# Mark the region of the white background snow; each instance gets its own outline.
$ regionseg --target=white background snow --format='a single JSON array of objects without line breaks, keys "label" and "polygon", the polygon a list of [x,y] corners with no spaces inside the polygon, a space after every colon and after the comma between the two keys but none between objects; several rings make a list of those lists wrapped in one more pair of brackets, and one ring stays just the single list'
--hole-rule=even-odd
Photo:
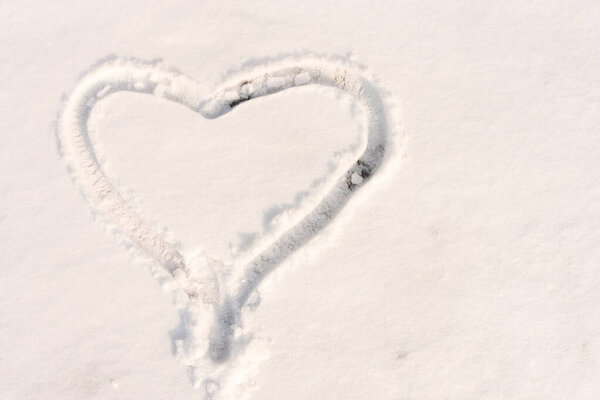
[{"label": "white background snow", "polygon": [[[295,53],[348,57],[369,69],[382,87],[396,99],[406,143],[403,153],[395,152],[386,169],[355,197],[323,234],[303,248],[261,285],[261,305],[243,322],[264,346],[238,395],[253,399],[598,399],[600,395],[600,5],[593,1],[281,1],[194,1],[144,2],[137,0],[91,2],[3,0],[0,9],[0,399],[203,399],[203,392],[193,389],[187,368],[172,353],[172,333],[180,321],[171,297],[149,272],[148,262],[136,257],[97,222],[58,153],[53,127],[65,96],[92,65],[111,54],[148,60],[159,58],[210,88],[218,86],[232,69]],[[362,139],[350,102],[322,89],[302,88],[245,103],[224,118],[210,122],[184,108],[153,97],[130,94],[113,95],[95,109],[91,124],[102,161],[144,216],[170,232],[185,248],[200,248],[226,259],[250,244],[279,212],[294,207],[316,179],[326,177],[331,165]]]}]

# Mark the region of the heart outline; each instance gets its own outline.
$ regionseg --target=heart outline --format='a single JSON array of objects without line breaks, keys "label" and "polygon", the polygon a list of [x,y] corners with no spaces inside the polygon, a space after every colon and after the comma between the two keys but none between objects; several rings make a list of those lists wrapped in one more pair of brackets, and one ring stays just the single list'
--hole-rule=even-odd
[{"label": "heart outline", "polygon": [[211,360],[218,363],[228,359],[234,328],[241,318],[241,312],[250,295],[265,277],[288,257],[308,242],[337,216],[357,190],[367,182],[380,167],[386,151],[387,139],[387,119],[383,101],[376,87],[358,71],[347,65],[320,60],[292,60],[292,65],[284,66],[224,88],[209,96],[203,96],[200,86],[196,81],[176,71],[170,70],[156,64],[133,59],[114,58],[101,63],[84,74],[66,101],[58,121],[57,130],[61,151],[83,193],[94,209],[106,215],[124,236],[154,259],[171,274],[185,283],[183,289],[192,302],[199,296],[198,287],[183,256],[175,246],[150,227],[126,201],[105,174],[97,158],[90,139],[87,125],[92,109],[99,100],[113,93],[127,91],[150,94],[184,105],[208,119],[218,118],[245,102],[295,87],[315,84],[336,88],[353,96],[366,111],[367,121],[366,125],[367,143],[362,154],[309,212],[272,242],[243,268],[239,285],[230,295],[227,284],[220,288],[226,292],[214,306],[214,320],[209,339],[208,354]]}]

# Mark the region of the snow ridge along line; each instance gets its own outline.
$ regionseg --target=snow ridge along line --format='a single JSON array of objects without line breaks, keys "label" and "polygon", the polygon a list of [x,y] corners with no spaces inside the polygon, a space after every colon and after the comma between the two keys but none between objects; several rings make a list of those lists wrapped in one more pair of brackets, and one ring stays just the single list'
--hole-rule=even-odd
[{"label": "snow ridge along line", "polygon": [[[188,305],[185,329],[190,336],[184,344],[179,343],[189,355],[184,361],[196,369],[194,380],[198,386],[203,385],[209,394],[225,383],[215,379],[209,368],[220,370],[233,358],[232,345],[243,308],[260,282],[289,256],[305,244],[327,225],[343,208],[355,192],[368,182],[381,165],[387,146],[386,108],[376,87],[356,69],[342,63],[311,58],[291,60],[282,66],[242,80],[209,96],[204,95],[199,84],[189,77],[156,64],[132,59],[112,59],[97,66],[84,75],[66,100],[57,125],[60,146],[73,175],[93,209],[106,216],[126,238],[154,259],[179,282],[187,297]],[[124,91],[143,93],[160,97],[182,104],[209,119],[218,118],[247,101],[303,85],[321,85],[336,88],[351,95],[365,111],[367,142],[363,152],[347,171],[331,184],[327,193],[298,220],[286,227],[282,234],[259,252],[253,259],[237,267],[233,273],[216,260],[187,260],[177,247],[144,221],[122,196],[105,174],[98,161],[88,133],[88,122],[92,109],[99,100],[113,93]],[[206,318],[207,312],[212,314],[212,321]]]}]

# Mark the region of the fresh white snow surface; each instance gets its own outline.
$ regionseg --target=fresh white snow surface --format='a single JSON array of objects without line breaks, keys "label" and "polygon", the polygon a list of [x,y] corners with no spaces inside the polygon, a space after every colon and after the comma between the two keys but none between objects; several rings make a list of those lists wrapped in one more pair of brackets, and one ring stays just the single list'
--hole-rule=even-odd
[{"label": "fresh white snow surface", "polygon": [[[428,1],[176,2],[107,1],[91,2],[40,2],[7,0],[0,3],[0,138],[0,399],[384,399],[598,399],[600,389],[600,5],[593,1],[432,2]],[[111,217],[111,209],[91,199],[72,161],[81,153],[65,151],[64,120],[71,109],[73,121],[85,122],[90,140],[81,149],[92,149],[109,183],[161,242],[170,243],[201,284],[201,299],[219,299],[222,276],[243,280],[244,267],[312,210],[337,185],[361,185],[315,234],[264,276],[230,326],[231,352],[222,357],[207,357],[217,301],[191,300],[185,289],[189,278],[143,247]],[[361,103],[363,82],[372,83],[386,117],[384,163],[370,176],[356,162],[368,145],[371,102]],[[150,66],[142,76],[126,71],[102,78],[92,97],[76,97],[86,78],[120,63]],[[319,86],[309,59],[331,72],[333,85]],[[205,105],[230,113],[208,120],[189,105]],[[80,108],[69,109],[71,99],[91,100]],[[355,73],[367,81],[340,80]],[[165,81],[160,73],[182,77]]]}]

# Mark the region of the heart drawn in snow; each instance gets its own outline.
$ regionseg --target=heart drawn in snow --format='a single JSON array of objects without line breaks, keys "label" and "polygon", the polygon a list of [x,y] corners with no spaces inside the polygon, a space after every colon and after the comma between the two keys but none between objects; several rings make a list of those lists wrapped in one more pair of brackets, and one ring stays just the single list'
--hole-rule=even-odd
[{"label": "heart drawn in snow", "polygon": [[[194,349],[188,364],[197,368],[201,359],[212,369],[217,369],[232,358],[232,345],[243,308],[260,282],[286,258],[305,244],[321,230],[336,216],[357,190],[367,182],[378,169],[385,155],[387,130],[385,110],[382,100],[375,86],[358,72],[347,65],[316,59],[290,61],[285,65],[242,80],[239,84],[227,87],[208,97],[203,96],[200,85],[189,77],[157,65],[130,59],[113,59],[96,67],[83,76],[68,98],[61,113],[58,125],[58,134],[62,151],[76,180],[93,209],[102,213],[134,244],[154,259],[180,283],[188,302],[189,326],[185,328],[193,335],[204,317],[205,338],[196,339],[202,350]],[[146,223],[119,193],[101,168],[88,134],[88,122],[92,109],[99,99],[119,91],[135,92],[158,96],[186,106],[205,117],[211,119],[224,115],[243,102],[303,85],[322,85],[336,88],[353,96],[365,111],[367,143],[362,154],[311,210],[307,211],[295,225],[289,227],[252,260],[227,271],[218,263],[207,259],[204,263],[185,259],[177,247]],[[212,373],[205,367],[196,374],[210,392],[209,382],[218,387],[221,383],[205,379]],[[200,317],[194,314],[201,308],[204,314]],[[213,314],[206,322],[207,310]]]}]

